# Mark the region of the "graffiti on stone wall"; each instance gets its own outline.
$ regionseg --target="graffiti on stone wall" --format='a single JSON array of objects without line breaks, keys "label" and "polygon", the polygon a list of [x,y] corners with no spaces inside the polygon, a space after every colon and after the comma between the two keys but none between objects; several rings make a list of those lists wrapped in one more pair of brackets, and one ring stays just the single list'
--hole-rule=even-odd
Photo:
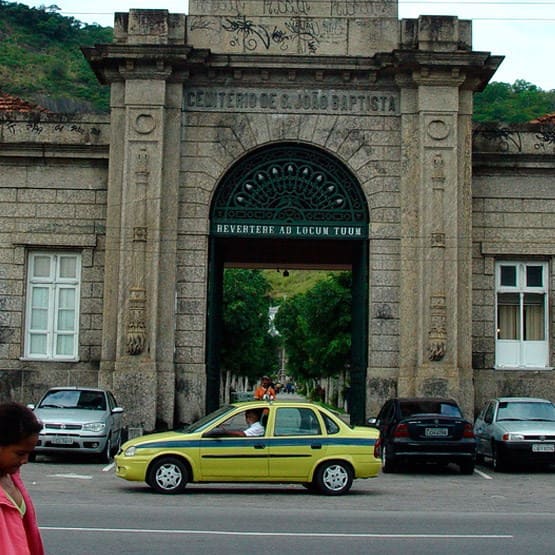
[{"label": "graffiti on stone wall", "polygon": [[548,145],[552,145],[555,149],[555,125],[549,125],[547,126],[542,126],[536,136],[537,141],[539,142],[534,145],[536,150],[541,150],[546,151]]},{"label": "graffiti on stone wall", "polygon": [[242,16],[231,18],[226,18],[221,27],[231,35],[229,42],[230,46],[235,47],[242,45],[247,51],[253,51],[263,48],[267,50],[273,45],[277,45],[283,52],[294,48],[298,51],[312,54],[317,51],[319,44],[319,25],[314,19],[294,18],[284,23],[284,27],[273,26],[273,28],[266,25],[256,23],[252,20]]},{"label": "graffiti on stone wall", "polygon": [[263,0],[263,15],[275,16],[278,15],[282,16],[293,15],[302,15],[307,16],[310,14],[311,8],[310,2],[306,0]]},{"label": "graffiti on stone wall", "polygon": [[495,147],[494,150],[504,152],[514,151],[521,152],[522,150],[522,138],[520,132],[516,129],[508,127],[503,127],[496,125],[482,125],[474,129],[473,136],[492,144]]},{"label": "graffiti on stone wall", "polygon": [[481,150],[497,152],[510,152],[521,153],[533,150],[539,153],[547,153],[552,154],[555,150],[555,125],[531,125],[508,127],[510,126],[500,126],[496,124],[484,124],[476,127],[473,132],[473,139],[475,144],[481,144],[476,150]]},{"label": "graffiti on stone wall", "polygon": [[85,137],[88,136],[99,137],[102,131],[97,127],[84,124],[74,123],[60,115],[61,121],[44,120],[40,118],[30,118],[25,120],[19,119],[14,119],[8,114],[0,114],[0,125],[4,125],[8,131],[10,135],[27,134],[32,134],[38,136],[42,135],[46,131],[50,133],[69,133]]}]

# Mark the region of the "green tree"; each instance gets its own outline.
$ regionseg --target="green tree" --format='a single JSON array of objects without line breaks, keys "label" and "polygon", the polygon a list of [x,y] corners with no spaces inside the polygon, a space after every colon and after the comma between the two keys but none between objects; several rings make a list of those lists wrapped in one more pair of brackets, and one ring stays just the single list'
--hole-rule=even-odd
[{"label": "green tree", "polygon": [[288,359],[288,372],[298,380],[306,381],[325,377],[336,376],[343,371],[350,359],[351,341],[351,306],[352,302],[351,287],[351,273],[345,272],[337,274],[331,274],[325,279],[320,281],[305,293],[297,295],[282,304],[276,316],[276,327],[283,339]]},{"label": "green tree", "polygon": [[271,373],[278,369],[278,358],[277,339],[269,334],[270,287],[260,270],[228,269],[224,273],[223,310],[223,331],[221,355],[222,369],[228,371],[237,376],[247,376],[251,381],[255,381],[261,374]]},{"label": "green tree", "polygon": [[481,122],[526,123],[538,117],[555,112],[555,91],[544,91],[540,88],[523,80],[518,80],[513,84],[495,82],[489,83],[483,91],[474,95],[474,121]]}]

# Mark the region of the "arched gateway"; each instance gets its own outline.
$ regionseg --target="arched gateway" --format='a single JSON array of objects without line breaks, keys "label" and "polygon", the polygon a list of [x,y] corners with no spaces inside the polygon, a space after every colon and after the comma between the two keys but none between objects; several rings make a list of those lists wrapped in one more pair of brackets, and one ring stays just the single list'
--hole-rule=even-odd
[{"label": "arched gateway", "polygon": [[100,265],[90,275],[103,277],[102,334],[98,382],[111,388],[126,408],[127,423],[148,429],[194,420],[216,403],[219,384],[218,349],[223,267],[352,269],[354,285],[351,385],[356,394],[351,413],[355,423],[374,413],[393,394],[455,396],[470,414],[474,405],[472,357],[472,263],[471,124],[473,91],[485,87],[501,59],[471,49],[471,22],[451,17],[428,16],[398,21],[396,1],[358,1],[250,2],[191,0],[188,15],[158,10],[135,10],[115,16],[114,43],[83,50],[100,80],[111,85],[110,166],[107,176],[105,237],[101,224],[93,230],[101,255],[83,257],[83,263]]},{"label": "arched gateway", "polygon": [[358,181],[343,163],[321,149],[303,143],[278,143],[262,147],[238,160],[225,175],[219,184],[212,203],[210,223],[209,314],[207,342],[207,411],[217,407],[219,396],[219,332],[221,321],[220,313],[223,270],[225,266],[301,268],[332,268],[353,269],[353,321],[351,379],[355,395],[352,411],[353,422],[364,418],[367,347],[367,265],[368,213],[367,204]]}]

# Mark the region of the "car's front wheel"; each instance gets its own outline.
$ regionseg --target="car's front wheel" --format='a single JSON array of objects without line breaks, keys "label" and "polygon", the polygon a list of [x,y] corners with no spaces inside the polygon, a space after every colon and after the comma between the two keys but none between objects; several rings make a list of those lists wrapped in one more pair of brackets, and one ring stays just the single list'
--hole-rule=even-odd
[{"label": "car's front wheel", "polygon": [[352,486],[353,478],[353,473],[352,468],[348,464],[341,461],[330,461],[324,463],[317,469],[314,482],[320,493],[327,495],[341,495],[347,493]]},{"label": "car's front wheel", "polygon": [[507,461],[505,456],[504,456],[496,443],[494,443],[492,447],[492,466],[494,471],[499,472],[503,472],[507,467]]},{"label": "car's front wheel", "polygon": [[180,460],[174,457],[164,457],[155,461],[150,468],[147,477],[147,482],[157,493],[172,494],[181,493],[185,488],[189,478],[186,465]]},{"label": "car's front wheel", "polygon": [[112,447],[111,436],[109,436],[107,440],[104,448],[101,454],[100,453],[100,458],[101,462],[105,463],[109,463],[111,462],[112,454]]}]

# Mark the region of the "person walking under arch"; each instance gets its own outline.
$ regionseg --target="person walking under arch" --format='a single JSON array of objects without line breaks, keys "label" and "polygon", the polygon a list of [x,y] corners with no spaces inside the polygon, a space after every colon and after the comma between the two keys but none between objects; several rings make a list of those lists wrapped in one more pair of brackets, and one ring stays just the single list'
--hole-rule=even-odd
[{"label": "person walking under arch", "polygon": [[276,398],[276,393],[270,378],[270,377],[266,375],[262,376],[260,385],[255,389],[254,394],[254,399],[261,400],[272,400]]}]

